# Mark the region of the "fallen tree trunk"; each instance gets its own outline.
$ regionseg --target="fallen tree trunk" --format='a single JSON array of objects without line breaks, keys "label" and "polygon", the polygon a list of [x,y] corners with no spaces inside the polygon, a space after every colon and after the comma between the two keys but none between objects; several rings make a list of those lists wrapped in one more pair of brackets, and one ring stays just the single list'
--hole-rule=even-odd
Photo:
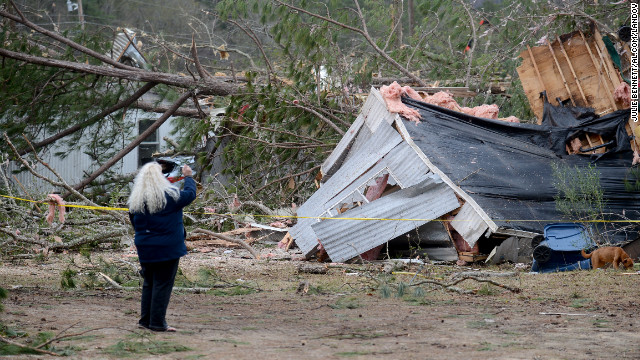
[{"label": "fallen tree trunk", "polygon": [[248,244],[244,241],[227,236],[207,230],[198,228],[193,231],[193,233],[203,233],[227,241],[241,245],[243,247],[251,253],[256,259],[260,259],[259,254]]},{"label": "fallen tree trunk", "polygon": [[215,80],[215,78],[209,78],[196,80],[189,77],[164,73],[147,71],[142,69],[134,70],[113,68],[46,58],[15,52],[0,48],[0,56],[38,65],[60,68],[88,74],[99,75],[135,81],[160,83],[186,89],[192,89],[199,95],[209,95],[226,96],[237,92],[239,87],[238,85]]}]

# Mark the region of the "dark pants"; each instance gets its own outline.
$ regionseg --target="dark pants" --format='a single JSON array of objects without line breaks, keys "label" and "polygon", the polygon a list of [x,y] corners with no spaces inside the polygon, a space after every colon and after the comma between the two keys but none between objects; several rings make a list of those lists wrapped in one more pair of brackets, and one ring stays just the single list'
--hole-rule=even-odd
[{"label": "dark pants", "polygon": [[144,280],[141,299],[141,317],[138,324],[153,330],[164,330],[168,326],[165,319],[166,313],[175,279],[179,263],[179,259],[160,262],[146,263],[141,263],[141,274]]}]

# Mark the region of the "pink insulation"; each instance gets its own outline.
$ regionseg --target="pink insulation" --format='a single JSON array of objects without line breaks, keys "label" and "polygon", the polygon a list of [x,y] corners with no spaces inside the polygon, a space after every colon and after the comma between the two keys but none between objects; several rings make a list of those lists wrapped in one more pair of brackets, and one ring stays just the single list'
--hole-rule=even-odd
[{"label": "pink insulation", "polygon": [[409,97],[415,100],[419,101],[423,101],[423,99],[420,95],[419,93],[409,86],[406,86],[402,88]]},{"label": "pink insulation", "polygon": [[422,101],[435,105],[456,111],[462,112],[473,116],[491,119],[497,119],[508,122],[520,123],[520,120],[514,116],[510,116],[507,118],[498,118],[499,107],[495,104],[485,104],[471,108],[467,107],[462,107],[458,104],[450,93],[441,91],[431,95],[425,95]]},{"label": "pink insulation", "polygon": [[495,104],[485,104],[472,108],[460,106],[449,92],[442,91],[438,92],[433,95],[426,94],[422,96],[409,86],[401,87],[397,82],[393,82],[390,86],[381,86],[380,91],[390,112],[398,113],[411,121],[418,123],[421,117],[419,112],[404,105],[401,101],[401,96],[406,95],[413,99],[421,101],[448,109],[465,113],[473,116],[491,119],[497,119],[508,122],[520,123],[520,119],[512,115],[507,118],[498,118],[499,107]]},{"label": "pink insulation", "polygon": [[580,148],[582,147],[582,144],[579,138],[574,138],[571,142],[570,144],[571,148],[572,151],[578,153],[576,152],[580,152]]},{"label": "pink insulation", "polygon": [[49,204],[49,208],[46,217],[46,221],[51,225],[54,219],[56,208],[60,209],[59,210],[58,216],[60,223],[64,223],[65,219],[65,204],[63,199],[59,195],[55,194],[50,194],[46,197]]},{"label": "pink insulation", "polygon": [[495,104],[488,105],[484,103],[483,105],[477,106],[473,108],[463,107],[461,112],[474,116],[483,118],[494,119],[498,119],[499,107]]},{"label": "pink insulation", "polygon": [[640,155],[638,151],[636,151],[638,150],[634,151],[633,158],[632,166],[637,165],[635,164],[640,164]]},{"label": "pink insulation", "polygon": [[456,111],[461,111],[461,108],[450,93],[441,91],[431,95],[426,95],[423,101],[428,103]]},{"label": "pink insulation", "polygon": [[387,106],[388,111],[393,113],[397,113],[403,116],[408,120],[416,122],[416,124],[420,122],[421,115],[417,110],[409,108],[401,102],[401,95],[407,93],[406,88],[411,88],[407,87],[403,88],[398,83],[394,81],[391,85],[387,86],[386,85],[381,87],[380,91],[384,99]]},{"label": "pink insulation", "polygon": [[625,108],[630,107],[630,103],[631,99],[630,94],[631,89],[629,85],[625,82],[623,82],[615,89],[614,94],[614,98],[616,102],[621,102]]},{"label": "pink insulation", "polygon": [[510,116],[506,118],[500,118],[498,119],[506,122],[519,123],[520,123],[520,119],[514,116]]}]

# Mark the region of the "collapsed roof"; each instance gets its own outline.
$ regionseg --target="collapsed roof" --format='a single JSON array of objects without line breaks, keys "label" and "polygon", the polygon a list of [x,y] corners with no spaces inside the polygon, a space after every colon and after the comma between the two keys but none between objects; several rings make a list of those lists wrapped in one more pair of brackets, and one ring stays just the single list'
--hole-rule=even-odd
[{"label": "collapsed roof", "polygon": [[[477,117],[404,97],[401,101],[420,116],[420,122],[414,122],[389,111],[380,92],[373,87],[358,117],[322,166],[323,184],[298,210],[299,221],[289,232],[304,254],[309,257],[322,248],[334,262],[344,261],[373,249],[401,235],[439,220],[452,220],[446,228],[452,241],[454,231],[472,248],[481,239],[497,234],[527,236],[542,233],[546,223],[571,220],[556,209],[553,164],[558,163],[581,168],[596,164],[605,201],[605,211],[611,220],[640,219],[640,192],[628,192],[624,184],[638,146],[631,135],[635,124],[629,122],[630,111],[608,96],[607,103],[596,103],[595,110],[578,106],[593,106],[595,101],[605,97],[598,92],[621,85],[623,79],[614,75],[613,66],[606,71],[587,53],[597,51],[599,60],[605,59],[604,51],[597,47],[603,42],[597,31],[593,40],[580,33],[573,33],[543,47],[555,56],[554,49],[560,48],[564,62],[547,55],[544,63],[536,62],[542,50],[528,48],[529,60],[520,71],[520,77],[534,76],[538,81],[524,86],[541,125],[515,123]],[[615,231],[609,238],[615,242],[636,239],[638,230],[629,231],[628,226],[622,231]],[[541,75],[556,77],[559,71],[563,78],[562,87],[551,86],[547,89]],[[588,60],[591,68],[576,70],[577,65]],[[606,72],[611,86],[601,86]],[[563,71],[572,73],[572,81],[565,80]],[[618,230],[629,223],[611,223]],[[548,99],[557,99],[558,106],[551,105]]]}]

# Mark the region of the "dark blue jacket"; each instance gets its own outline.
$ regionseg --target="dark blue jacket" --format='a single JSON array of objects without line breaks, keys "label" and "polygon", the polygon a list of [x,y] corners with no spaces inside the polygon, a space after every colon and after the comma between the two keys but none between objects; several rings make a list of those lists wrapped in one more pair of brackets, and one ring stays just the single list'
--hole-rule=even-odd
[{"label": "dark blue jacket", "polygon": [[191,203],[196,198],[196,188],[195,181],[190,177],[186,177],[184,183],[184,189],[180,192],[180,196],[177,201],[165,194],[167,203],[164,209],[159,212],[153,214],[143,213],[129,213],[130,219],[135,231],[135,243],[137,250],[140,263],[158,262],[171,260],[179,258],[187,254],[185,242],[185,232],[183,221],[183,208]]}]

